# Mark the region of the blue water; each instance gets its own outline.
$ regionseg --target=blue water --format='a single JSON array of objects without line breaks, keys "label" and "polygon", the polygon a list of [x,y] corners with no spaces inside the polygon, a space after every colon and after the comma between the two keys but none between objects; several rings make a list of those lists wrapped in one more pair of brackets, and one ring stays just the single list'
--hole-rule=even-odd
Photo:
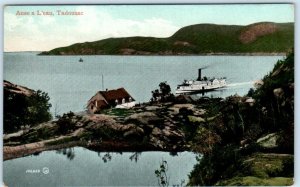
[{"label": "blue water", "polygon": [[[175,92],[176,85],[180,83],[185,79],[195,79],[198,75],[198,68],[209,66],[202,73],[203,76],[214,77],[226,77],[230,87],[217,92],[208,93],[207,96],[225,97],[236,93],[242,95],[246,94],[253,85],[252,82],[262,77],[271,71],[277,60],[284,58],[281,56],[37,56],[35,52],[20,52],[16,53],[4,53],[4,79],[36,90],[40,89],[48,93],[51,99],[52,106],[51,113],[61,114],[70,111],[78,112],[84,110],[87,102],[95,93],[103,88],[113,89],[123,87],[139,102],[146,102],[150,100],[152,90],[157,89],[160,82],[165,81],[170,84],[172,91]],[[84,62],[78,62],[79,58],[83,58]],[[104,85],[102,85],[102,74],[104,78]]]},{"label": "blue water", "polygon": [[[158,186],[158,182],[154,172],[158,169],[162,160],[167,161],[168,169],[166,173],[169,179],[169,185],[181,185],[181,180],[185,180],[185,185],[188,181],[188,174],[192,171],[193,165],[197,162],[195,153],[186,152],[178,153],[178,156],[172,156],[167,152],[147,152],[137,153],[137,160],[129,158],[135,154],[134,152],[112,153],[97,153],[80,147],[76,147],[72,149],[72,156],[67,157],[67,154],[57,153],[57,151],[47,151],[43,152],[37,156],[29,156],[12,160],[5,161],[3,164],[3,178],[6,185],[11,186],[92,186]],[[50,173],[43,172],[43,168],[48,168]],[[32,171],[37,172],[32,174]]]}]

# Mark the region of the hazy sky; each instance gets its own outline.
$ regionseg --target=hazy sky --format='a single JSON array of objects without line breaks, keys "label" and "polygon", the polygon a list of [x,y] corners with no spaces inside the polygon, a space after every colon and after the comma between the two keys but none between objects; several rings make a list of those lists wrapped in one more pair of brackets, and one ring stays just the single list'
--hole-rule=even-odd
[{"label": "hazy sky", "polygon": [[[121,5],[77,6],[6,6],[4,10],[4,51],[40,51],[49,50],[58,47],[65,46],[80,42],[101,40],[105,38],[114,37],[141,36],[166,37],[170,36],[182,27],[189,25],[203,23],[227,24],[236,25],[247,25],[252,23],[265,21],[278,22],[294,22],[294,7],[290,4],[265,4],[247,5],[242,5]],[[82,15],[58,15],[57,10],[73,12],[75,11],[84,13]],[[45,11],[52,12],[54,15],[37,15],[37,12]],[[31,15],[17,15],[18,12],[27,12]]]}]

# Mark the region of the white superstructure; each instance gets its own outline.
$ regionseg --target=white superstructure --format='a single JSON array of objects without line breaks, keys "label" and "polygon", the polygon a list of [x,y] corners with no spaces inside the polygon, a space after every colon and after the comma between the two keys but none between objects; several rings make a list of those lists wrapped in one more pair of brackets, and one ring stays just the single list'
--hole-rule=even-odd
[{"label": "white superstructure", "polygon": [[206,92],[214,90],[221,88],[226,87],[227,83],[226,82],[226,78],[222,78],[216,79],[218,78],[209,79],[205,77],[203,78],[201,78],[201,69],[199,69],[199,73],[198,78],[197,80],[190,80],[188,81],[186,80],[181,84],[177,86],[175,94],[191,93],[196,92],[202,93],[200,92]]}]

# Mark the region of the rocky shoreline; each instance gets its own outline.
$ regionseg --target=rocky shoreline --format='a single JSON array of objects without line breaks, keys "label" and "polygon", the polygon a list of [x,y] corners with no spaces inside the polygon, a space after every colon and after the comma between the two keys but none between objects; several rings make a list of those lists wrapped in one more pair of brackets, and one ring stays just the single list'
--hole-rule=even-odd
[{"label": "rocky shoreline", "polygon": [[72,147],[79,146],[83,145],[82,144],[82,142],[77,141],[73,142],[70,142],[59,145],[46,146],[44,142],[42,141],[40,142],[38,142],[27,144],[16,146],[4,146],[3,151],[3,159],[4,161],[27,156],[35,154],[37,154],[44,151],[55,150]]},{"label": "rocky shoreline", "polygon": [[[103,151],[168,151],[173,152],[191,150],[186,140],[185,134],[182,130],[179,121],[184,120],[181,111],[187,109],[193,112],[194,118],[201,118],[200,116],[205,114],[205,110],[195,108],[194,104],[182,104],[164,103],[166,104],[138,106],[131,110],[117,110],[117,112],[127,112],[126,114],[117,115],[113,114],[85,114],[77,115],[73,113],[69,113],[56,120],[50,121],[31,128],[26,129],[13,133],[4,135],[4,160],[12,159],[44,151],[77,146],[82,146],[92,150]],[[105,112],[116,112],[114,109],[110,109]]]}]

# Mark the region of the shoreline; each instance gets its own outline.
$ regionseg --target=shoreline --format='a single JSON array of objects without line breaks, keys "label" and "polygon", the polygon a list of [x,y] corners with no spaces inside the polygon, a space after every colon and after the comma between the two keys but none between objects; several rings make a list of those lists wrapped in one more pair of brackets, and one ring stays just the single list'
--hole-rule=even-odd
[{"label": "shoreline", "polygon": [[62,55],[44,54],[39,54],[43,51],[8,51],[3,53],[38,53],[37,56],[146,56],[162,56],[160,57],[169,56],[175,56],[179,57],[194,56],[284,56],[288,53],[286,52],[274,52],[270,53],[264,52],[256,52],[250,53],[252,52],[246,53],[210,53],[190,54],[159,54],[155,53],[151,54],[66,54]]},{"label": "shoreline", "polygon": [[149,145],[142,144],[127,142],[129,141],[104,141],[100,143],[96,142],[89,143],[82,141],[71,141],[66,143],[53,145],[47,145],[46,141],[47,142],[59,140],[58,139],[54,140],[48,140],[37,142],[31,143],[15,146],[3,146],[3,161],[11,160],[32,155],[46,151],[58,150],[60,149],[76,147],[83,147],[89,150],[99,152],[133,152],[155,151],[172,152],[176,152],[191,151],[186,149],[174,149],[176,150],[164,149],[159,148]]},{"label": "shoreline", "polygon": [[[156,54],[158,53],[150,54],[65,54],[61,55],[47,54],[37,54],[37,56],[139,56],[146,56],[144,57],[151,56],[155,56],[159,57],[170,56],[184,57],[189,56],[284,56],[288,53],[284,52],[272,53],[267,53],[261,52],[263,53],[257,52],[253,53],[211,53],[193,54]],[[22,53],[20,52],[13,52],[16,53]]]},{"label": "shoreline", "polygon": [[[183,132],[180,131],[179,128],[169,122],[164,123],[164,118],[158,117],[155,113],[146,110],[142,111],[135,111],[134,114],[130,114],[127,118],[117,122],[116,116],[112,116],[103,114],[86,114],[80,115],[72,113],[67,117],[65,115],[63,122],[73,126],[69,131],[62,134],[59,130],[60,119],[55,120],[44,123],[26,130],[22,130],[18,132],[7,134],[4,139],[3,156],[4,160],[8,160],[26,156],[44,151],[79,146],[95,151],[164,151],[173,152],[188,151],[189,149],[185,141]],[[45,139],[45,137],[41,134],[49,136]],[[24,138],[30,141],[24,141]]]},{"label": "shoreline", "polygon": [[75,147],[78,146],[82,146],[82,143],[78,141],[75,141],[62,144],[47,146],[43,142],[37,142],[26,144],[21,145],[17,146],[3,146],[3,161],[10,160],[18,158],[24,157],[35,154],[40,153],[44,151],[57,150],[65,148]]}]

